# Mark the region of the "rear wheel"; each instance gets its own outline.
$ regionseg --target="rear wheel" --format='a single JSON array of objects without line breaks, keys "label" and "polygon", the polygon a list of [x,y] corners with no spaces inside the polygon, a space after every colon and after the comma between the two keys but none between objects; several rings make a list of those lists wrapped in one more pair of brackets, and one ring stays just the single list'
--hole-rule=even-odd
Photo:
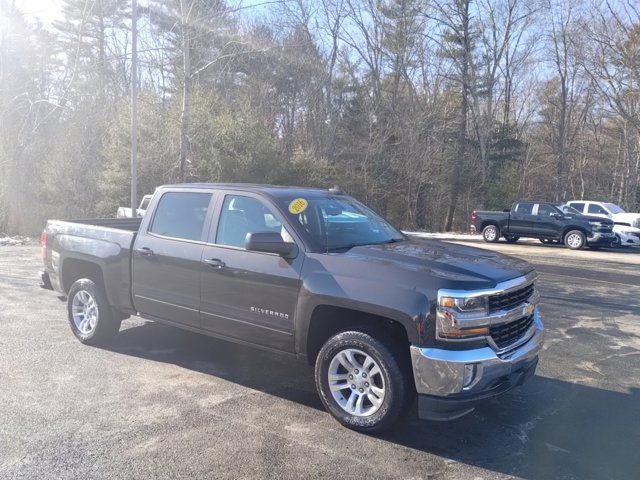
[{"label": "rear wheel", "polygon": [[68,293],[68,319],[72,332],[82,343],[94,345],[105,343],[112,339],[117,333],[120,327],[121,319],[114,316],[103,289],[90,279],[78,279],[71,287]]},{"label": "rear wheel", "polygon": [[340,333],[328,339],[317,356],[315,367],[315,382],[320,397],[327,410],[344,426],[358,431],[371,433],[383,430],[391,426],[405,409],[411,396],[410,383],[406,368],[402,368],[402,363],[399,355],[390,343],[374,333],[354,330]]},{"label": "rear wheel", "polygon": [[586,244],[586,238],[583,232],[578,230],[574,230],[567,233],[564,238],[564,242],[567,247],[574,250],[582,249]]},{"label": "rear wheel", "polygon": [[519,239],[521,237],[517,236],[505,236],[505,239],[507,243],[516,243]]},{"label": "rear wheel", "polygon": [[490,242],[493,243],[498,241],[500,237],[500,233],[498,227],[495,225],[487,225],[483,230],[482,235],[483,233],[483,238],[486,242]]}]

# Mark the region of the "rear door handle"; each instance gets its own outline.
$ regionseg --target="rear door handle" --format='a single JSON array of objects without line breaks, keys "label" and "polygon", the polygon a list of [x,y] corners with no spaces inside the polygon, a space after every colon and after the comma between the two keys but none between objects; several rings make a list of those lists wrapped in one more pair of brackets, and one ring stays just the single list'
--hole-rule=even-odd
[{"label": "rear door handle", "polygon": [[216,258],[211,258],[213,259],[205,259],[204,262],[211,266],[215,268],[221,268],[225,267],[226,263],[221,260]]},{"label": "rear door handle", "polygon": [[135,252],[143,256],[150,256],[154,255],[154,251],[151,249],[147,247],[140,247],[142,248],[135,249]]}]

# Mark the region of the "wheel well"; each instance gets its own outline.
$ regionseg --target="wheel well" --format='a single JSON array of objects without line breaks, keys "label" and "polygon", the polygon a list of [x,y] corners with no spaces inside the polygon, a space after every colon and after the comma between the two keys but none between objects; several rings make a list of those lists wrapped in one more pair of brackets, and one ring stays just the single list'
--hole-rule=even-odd
[{"label": "wheel well", "polygon": [[315,308],[310,321],[307,339],[307,358],[310,365],[315,362],[316,357],[326,340],[337,333],[355,328],[376,329],[384,334],[383,340],[391,340],[394,347],[398,347],[398,352],[406,352],[407,359],[409,359],[409,342],[406,330],[402,324],[389,318],[347,308],[324,305]]},{"label": "wheel well", "polygon": [[67,293],[75,281],[81,278],[88,278],[98,285],[104,285],[101,267],[96,264],[88,261],[71,258],[64,261],[62,267],[62,282],[65,293],[66,291]]},{"label": "wheel well", "polygon": [[481,225],[480,231],[482,232],[487,226],[492,225],[499,229],[499,227],[496,221],[492,220],[485,220]]},{"label": "wheel well", "polygon": [[583,227],[572,226],[564,229],[561,235],[560,242],[564,242],[565,237],[569,232],[573,230],[577,230],[581,232],[586,236],[588,236],[588,234]]}]

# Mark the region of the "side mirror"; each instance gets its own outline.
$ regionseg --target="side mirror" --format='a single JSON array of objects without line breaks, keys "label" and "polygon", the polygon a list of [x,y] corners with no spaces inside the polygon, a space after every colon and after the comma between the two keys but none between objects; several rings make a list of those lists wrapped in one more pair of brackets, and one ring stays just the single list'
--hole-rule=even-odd
[{"label": "side mirror", "polygon": [[564,215],[559,213],[553,213],[552,216],[556,219],[560,219],[564,218]]},{"label": "side mirror", "polygon": [[284,257],[293,253],[296,247],[295,243],[291,243],[285,242],[280,234],[276,232],[254,232],[246,234],[245,243],[245,249],[249,251],[253,251],[269,253],[274,253]]}]

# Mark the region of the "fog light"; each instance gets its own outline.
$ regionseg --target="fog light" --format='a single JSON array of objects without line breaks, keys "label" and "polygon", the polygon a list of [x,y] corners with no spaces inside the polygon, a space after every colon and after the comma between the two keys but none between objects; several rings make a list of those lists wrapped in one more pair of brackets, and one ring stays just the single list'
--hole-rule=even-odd
[{"label": "fog light", "polygon": [[463,383],[463,388],[467,388],[473,381],[475,379],[476,373],[476,364],[465,364],[464,370]]}]

